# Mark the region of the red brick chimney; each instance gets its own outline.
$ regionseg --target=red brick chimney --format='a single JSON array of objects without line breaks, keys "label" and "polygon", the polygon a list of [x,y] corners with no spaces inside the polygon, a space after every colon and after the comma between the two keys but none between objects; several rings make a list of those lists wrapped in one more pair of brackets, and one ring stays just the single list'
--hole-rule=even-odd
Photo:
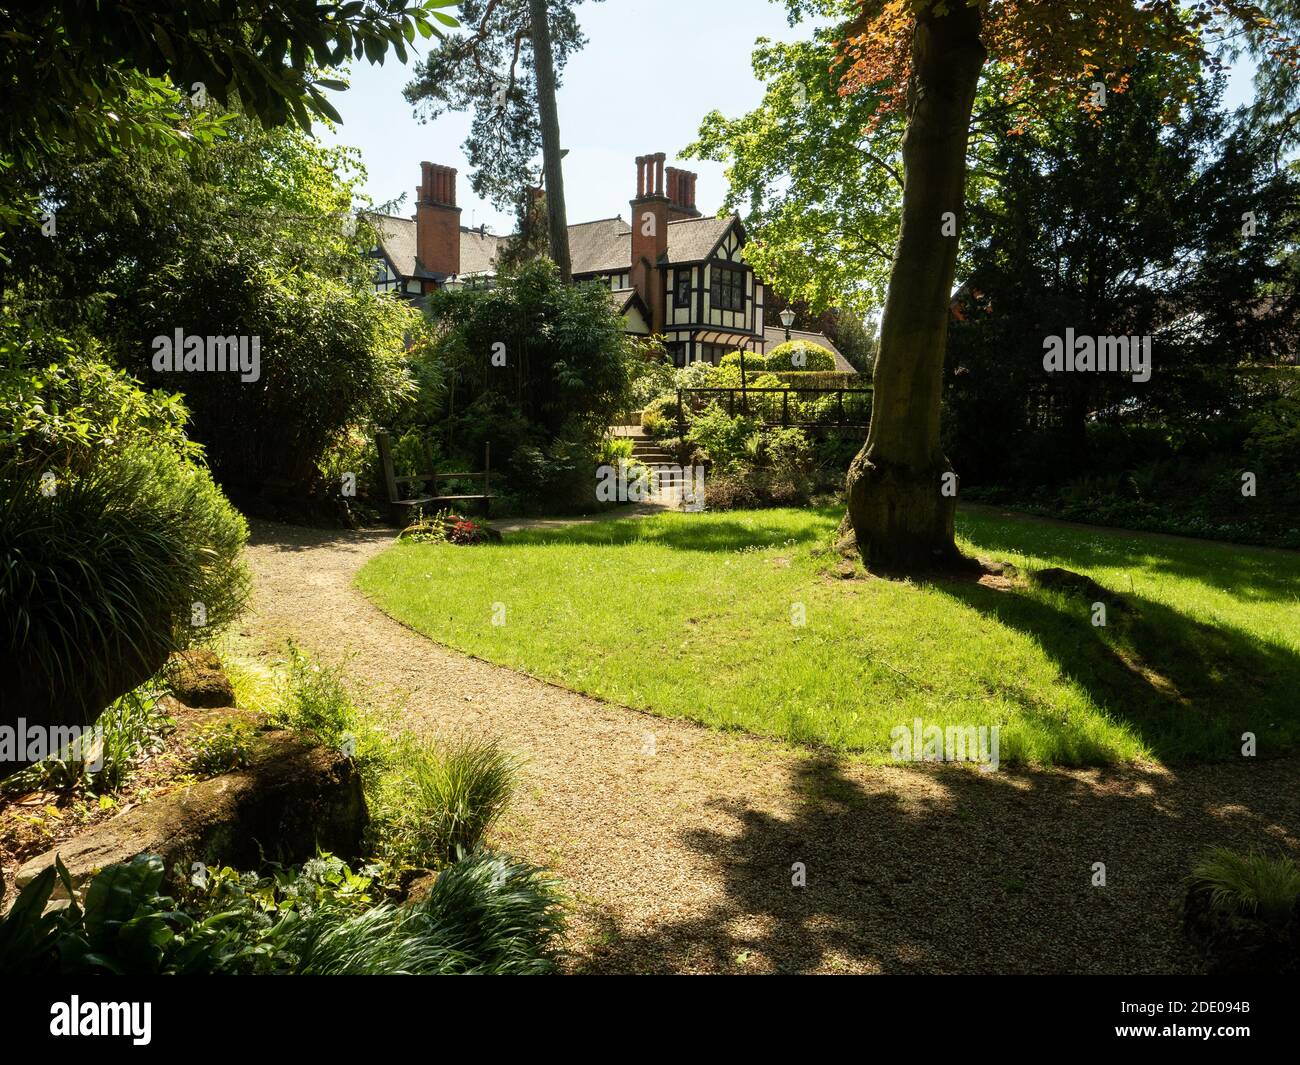
[{"label": "red brick chimney", "polygon": [[667,194],[670,201],[669,216],[670,222],[681,219],[701,217],[701,212],[696,208],[695,189],[697,174],[669,166],[666,171],[667,179]]},{"label": "red brick chimney", "polygon": [[[450,276],[458,275],[460,271],[460,210],[456,205],[456,169],[427,162],[421,162],[421,184],[417,189],[416,220],[416,253],[418,264],[429,272]],[[422,286],[427,292],[437,286],[427,282]]]},{"label": "red brick chimney", "polygon": [[651,331],[657,333],[662,332],[665,320],[665,279],[659,264],[667,251],[669,212],[672,204],[664,189],[666,155],[659,153],[637,157],[637,196],[631,202],[631,282],[651,312]]}]

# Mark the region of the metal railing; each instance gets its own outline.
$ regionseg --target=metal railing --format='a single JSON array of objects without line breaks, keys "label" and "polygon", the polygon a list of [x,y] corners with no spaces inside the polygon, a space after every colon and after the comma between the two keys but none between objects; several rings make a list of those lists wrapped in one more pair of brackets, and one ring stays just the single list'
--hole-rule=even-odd
[{"label": "metal railing", "polygon": [[685,435],[687,412],[699,413],[715,402],[723,404],[729,416],[743,415],[756,416],[763,427],[833,428],[866,430],[869,426],[872,389],[868,387],[854,388],[744,387],[678,389],[678,426],[681,434]]}]

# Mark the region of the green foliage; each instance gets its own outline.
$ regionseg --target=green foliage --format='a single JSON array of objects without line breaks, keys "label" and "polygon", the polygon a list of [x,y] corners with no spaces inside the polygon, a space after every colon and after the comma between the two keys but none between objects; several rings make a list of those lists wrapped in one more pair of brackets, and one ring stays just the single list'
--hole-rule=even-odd
[{"label": "green foliage", "polygon": [[[237,108],[226,115],[231,136],[183,158],[131,149],[107,158],[91,151],[70,155],[40,179],[42,194],[57,205],[61,239],[48,239],[32,226],[10,236],[13,261],[4,276],[13,305],[24,316],[23,333],[34,321],[74,335],[101,338],[109,360],[168,392],[183,392],[194,420],[190,435],[204,445],[217,480],[247,498],[268,488],[305,495],[317,487],[338,499],[341,474],[355,473],[360,495],[377,484],[373,426],[413,395],[412,375],[427,368],[424,320],[412,307],[374,295],[371,282],[373,234],[367,224],[354,225],[353,203],[365,174],[353,150],[323,147],[309,135],[288,126],[266,131]],[[244,383],[236,373],[160,371],[154,367],[155,337],[173,337],[179,327],[186,336],[258,338],[258,379]],[[423,375],[420,383],[434,393],[437,384]],[[76,276],[75,292],[64,281]]]},{"label": "green foliage", "polygon": [[608,303],[607,290],[598,285],[563,285],[553,264],[537,260],[501,276],[495,288],[436,292],[428,308],[438,330],[429,354],[443,366],[453,386],[448,389],[442,419],[449,452],[481,457],[485,443],[490,443],[507,491],[559,509],[591,504],[594,488],[591,474],[599,444],[615,417],[628,407],[630,362],[638,347],[623,333],[623,323]]},{"label": "green foliage", "polygon": [[[406,46],[418,33],[428,39],[455,21],[438,9],[453,6],[454,0],[405,0],[375,8],[335,3],[306,7],[278,0],[145,4],[124,19],[116,8],[60,3],[5,8],[0,31],[12,43],[5,76],[10,86],[24,88],[12,98],[0,128],[0,154],[30,166],[68,144],[100,148],[142,142],[178,146],[185,142],[203,111],[204,99],[191,93],[197,88],[224,105],[236,99],[270,126],[293,120],[308,131],[315,119],[341,120],[321,91],[345,86],[321,75],[354,59],[378,63],[390,47],[406,62]],[[85,106],[67,107],[66,100],[85,101]]]},{"label": "green foliage", "polygon": [[[471,129],[463,146],[471,167],[471,184],[476,193],[499,207],[521,207],[523,190],[535,182],[535,160],[542,148],[535,68],[531,52],[529,0],[460,0],[458,17],[473,32],[449,34],[429,50],[414,69],[414,77],[403,90],[406,99],[426,122],[450,112],[472,111]],[[574,10],[582,0],[548,0],[547,11],[553,65],[558,82],[570,57],[586,44]]]},{"label": "green foliage", "polygon": [[368,788],[374,787],[380,773],[390,762],[391,752],[385,737],[377,725],[364,714],[347,690],[342,669],[336,666],[324,666],[314,661],[290,640],[288,644],[286,670],[272,714],[272,720],[277,726],[312,733],[322,745],[348,751],[355,761]]},{"label": "green foliage", "polygon": [[673,376],[673,391],[694,388],[708,387],[712,375],[717,372],[717,368],[706,362],[696,362],[674,370]]},{"label": "green foliage", "polygon": [[9,560],[0,575],[0,647],[17,669],[16,683],[0,689],[1,714],[83,725],[93,722],[107,705],[151,676],[171,652],[220,631],[241,612],[248,593],[248,575],[239,557],[248,529],[198,462],[198,450],[183,436],[184,409],[172,396],[143,394],[132,380],[87,356],[70,357],[60,365],[31,364],[41,351],[9,346],[9,364],[0,369],[0,424],[11,427],[0,443],[0,536]]},{"label": "green foliage", "polygon": [[[746,374],[760,373],[769,368],[767,360],[763,355],[752,352],[744,352],[743,357],[743,367]],[[734,367],[738,369],[742,368],[742,354],[738,351],[725,354],[717,365],[724,367]]]},{"label": "green foliage", "polygon": [[1217,846],[1205,854],[1195,867],[1191,879],[1191,889],[1207,891],[1212,908],[1226,913],[1257,918],[1272,927],[1284,927],[1293,919],[1300,896],[1300,866],[1288,856],[1273,857],[1258,851],[1243,853]]},{"label": "green foliage", "polygon": [[806,478],[810,475],[813,461],[813,448],[804,430],[799,428],[774,428],[765,434],[765,449],[772,467],[778,473],[798,478]]},{"label": "green foliage", "polygon": [[[488,852],[477,852],[439,874],[426,897],[409,907],[373,902],[370,878],[328,855],[269,877],[216,869],[180,902],[161,894],[164,874],[162,859],[148,854],[104,870],[93,878],[80,904],[61,864],[44,872],[23,890],[11,911],[0,922],[0,974],[15,978],[100,974],[269,974],[294,975],[427,974],[537,974],[554,971],[557,942],[564,928],[563,906],[555,882],[536,867]],[[74,901],[68,907],[44,911],[59,878]]]},{"label": "green foliage", "polygon": [[1248,455],[1257,456],[1267,469],[1295,473],[1296,456],[1300,454],[1300,394],[1293,396],[1280,396],[1256,410],[1247,418],[1248,436],[1245,447]]},{"label": "green foliage", "polygon": [[770,370],[834,371],[836,366],[833,354],[825,348],[810,341],[792,340],[781,344],[769,353],[767,365]]},{"label": "green foliage", "polygon": [[518,776],[518,764],[493,740],[469,739],[443,745],[406,750],[402,771],[407,781],[407,794],[398,814],[405,827],[401,832],[411,862],[438,868],[476,849],[508,804]]},{"label": "green foliage", "polygon": [[409,306],[377,295],[354,283],[311,273],[283,273],[249,255],[234,254],[224,258],[187,261],[161,279],[148,312],[136,326],[140,353],[149,350],[149,336],[171,336],[176,323],[185,323],[186,334],[260,337],[260,379],[247,383],[236,373],[150,373],[154,381],[183,389],[195,422],[195,434],[206,442],[210,461],[222,483],[255,492],[268,482],[285,481],[301,488],[313,487],[328,450],[350,425],[378,420],[413,392],[404,357],[403,331],[419,319]]},{"label": "green foliage", "polygon": [[704,411],[695,415],[691,422],[687,439],[703,450],[706,459],[722,472],[731,470],[746,462],[751,455],[751,441],[760,434],[757,419],[746,416],[731,417],[717,402],[710,404]]},{"label": "green foliage", "polygon": [[[30,667],[53,684],[65,684],[77,673],[92,673],[130,657],[130,648],[156,644],[171,650],[187,647],[197,635],[209,635],[228,625],[243,608],[249,580],[238,556],[247,535],[246,525],[203,471],[164,446],[134,441],[98,455],[82,473],[43,469],[55,479],[43,481],[36,468],[9,463],[0,472],[0,538],[8,545],[10,562],[0,579],[6,605],[4,643],[13,648],[24,645]],[[204,606],[206,625],[202,633],[193,626],[194,603]]]},{"label": "green foliage", "polygon": [[94,972],[122,975],[160,972],[173,937],[161,899],[158,895],[163,876],[163,862],[155,856],[142,856],[125,864],[108,867],[91,881],[82,907],[75,900],[65,908],[42,912],[60,880],[67,895],[75,894],[65,869],[58,860],[32,881],[20,894],[12,910],[0,924],[0,972],[11,977],[29,978],[49,975]]},{"label": "green foliage", "polygon": [[206,776],[213,776],[247,766],[251,758],[257,732],[249,722],[237,720],[227,720],[204,727],[197,735],[189,758],[189,765],[193,772]]},{"label": "green foliage", "polygon": [[130,442],[152,441],[187,459],[198,459],[202,450],[186,436],[187,412],[180,397],[160,390],[144,392],[137,381],[104,362],[101,345],[92,340],[84,343],[84,351],[69,337],[31,328],[11,319],[0,324],[0,452],[36,467],[77,472],[90,468],[101,451]]},{"label": "green foliage", "polygon": [[94,727],[45,759],[14,774],[0,784],[2,791],[13,793],[37,790],[66,793],[82,790],[100,796],[119,792],[138,764],[161,747],[162,738],[174,728],[174,722],[159,702],[159,693],[151,683],[127,693],[114,701],[97,720]]},{"label": "green foliage", "polygon": [[629,437],[623,437],[615,438],[611,437],[601,442],[600,449],[597,456],[600,465],[615,465],[621,462],[626,463],[631,460],[634,449],[634,441]]},{"label": "green foliage", "polygon": [[643,345],[629,347],[628,362],[628,375],[629,379],[628,402],[630,411],[639,410],[654,399],[674,390],[674,368],[658,346],[648,349]]},{"label": "green foliage", "polygon": [[641,424],[648,436],[658,438],[675,433],[679,424],[680,410],[676,393],[672,392],[658,397],[647,404],[642,411]]},{"label": "green foliage", "polygon": [[[834,0],[828,7],[829,23],[813,31],[812,39],[786,43],[759,39],[752,54],[753,73],[766,85],[763,100],[753,111],[731,119],[714,110],[703,119],[697,140],[684,151],[686,156],[726,163],[729,188],[723,210],[744,209],[751,239],[745,250],[746,259],[779,293],[819,309],[847,304],[860,314],[882,303],[898,227],[902,171],[896,147],[903,130],[897,116],[890,116],[872,142],[873,151],[864,150],[864,131],[876,126],[878,97],[869,91],[840,95],[840,24],[858,16],[860,5],[852,0]],[[810,13],[791,9],[792,24]]]},{"label": "green foliage", "polygon": [[[950,326],[945,386],[945,448],[962,474],[964,487],[1000,485],[1023,497],[1098,473],[1128,472],[1173,453],[1210,466],[1225,455],[1242,464],[1243,423],[1258,402],[1257,385],[1237,370],[1244,364],[1273,362],[1296,346],[1297,292],[1287,281],[1285,253],[1300,237],[1300,181],[1292,171],[1274,166],[1272,147],[1221,108],[1222,78],[1206,78],[1172,119],[1167,110],[1165,71],[1148,59],[1132,72],[1130,89],[1109,101],[1104,123],[1065,108],[1032,132],[998,139],[992,163],[1001,176],[998,192],[971,205],[971,274],[960,298],[960,318]],[[1135,383],[1127,373],[1043,373],[1044,337],[1063,335],[1068,325],[1080,336],[1150,336],[1155,362],[1152,380]],[[1213,477],[1205,476],[1198,494],[1214,494]],[[1253,236],[1242,235],[1247,215],[1258,225]],[[1081,172],[1077,159],[1096,161]]]},{"label": "green foliage", "polygon": [[536,866],[487,851],[479,851],[441,871],[429,894],[417,907],[432,926],[448,930],[450,942],[474,945],[456,971],[485,974],[541,975],[555,971],[555,946],[564,930],[564,912],[557,882]]}]

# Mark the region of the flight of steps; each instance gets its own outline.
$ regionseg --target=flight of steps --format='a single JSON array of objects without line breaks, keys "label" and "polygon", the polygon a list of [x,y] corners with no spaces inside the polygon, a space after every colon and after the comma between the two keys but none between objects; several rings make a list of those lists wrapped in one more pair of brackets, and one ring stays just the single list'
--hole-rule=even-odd
[{"label": "flight of steps", "polygon": [[682,473],[662,468],[679,466],[677,458],[654,439],[646,435],[644,429],[638,425],[610,427],[614,437],[631,439],[633,443],[633,459],[653,468],[660,467],[656,472],[656,489],[660,494],[678,492],[686,480]]}]

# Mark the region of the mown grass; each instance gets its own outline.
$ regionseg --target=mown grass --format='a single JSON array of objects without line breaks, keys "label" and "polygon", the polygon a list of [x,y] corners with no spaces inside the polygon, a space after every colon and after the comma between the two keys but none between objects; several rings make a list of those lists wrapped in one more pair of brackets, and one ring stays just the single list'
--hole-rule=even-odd
[{"label": "mown grass", "polygon": [[889,759],[891,729],[920,718],[926,726],[999,726],[1002,761],[1083,764],[1154,758],[1241,758],[1243,733],[1254,733],[1260,757],[1293,750],[1300,738],[1300,555],[1104,530],[1069,529],[1010,517],[965,513],[959,519],[960,542],[967,552],[1014,562],[1024,569],[1061,566],[1087,574],[1114,593],[1105,628],[1092,625],[1092,605],[1021,581],[1004,591],[967,581],[838,580],[828,572],[837,559],[826,551],[839,511],[774,510],[656,516],[516,534],[497,547],[399,544],[364,567],[357,584],[392,616],[447,645],[588,694],[661,714]]}]

